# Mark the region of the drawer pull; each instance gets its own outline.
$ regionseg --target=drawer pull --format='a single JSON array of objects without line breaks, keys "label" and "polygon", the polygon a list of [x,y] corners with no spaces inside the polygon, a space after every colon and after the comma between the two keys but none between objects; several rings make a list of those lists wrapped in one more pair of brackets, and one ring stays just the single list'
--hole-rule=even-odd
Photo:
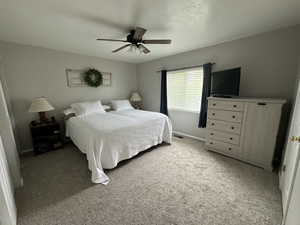
[{"label": "drawer pull", "polygon": [[227,149],[230,151],[233,149],[230,147]]},{"label": "drawer pull", "polygon": [[232,117],[233,119],[236,118],[234,114]]},{"label": "drawer pull", "polygon": [[231,137],[228,139],[233,140],[233,138]]},{"label": "drawer pull", "polygon": [[210,142],[210,145],[214,144],[212,143],[214,142]]},{"label": "drawer pull", "polygon": [[233,105],[234,108],[238,107],[236,106],[238,105]]},{"label": "drawer pull", "polygon": [[216,124],[213,123],[210,125],[214,126]]},{"label": "drawer pull", "polygon": [[258,102],[257,105],[263,106],[268,105],[264,102]]},{"label": "drawer pull", "polygon": [[214,133],[210,133],[210,135],[214,135]]},{"label": "drawer pull", "polygon": [[215,116],[215,113],[212,113],[213,116]]},{"label": "drawer pull", "polygon": [[231,129],[234,130],[234,126],[232,126]]},{"label": "drawer pull", "polygon": [[213,106],[216,106],[216,103],[213,103]]}]

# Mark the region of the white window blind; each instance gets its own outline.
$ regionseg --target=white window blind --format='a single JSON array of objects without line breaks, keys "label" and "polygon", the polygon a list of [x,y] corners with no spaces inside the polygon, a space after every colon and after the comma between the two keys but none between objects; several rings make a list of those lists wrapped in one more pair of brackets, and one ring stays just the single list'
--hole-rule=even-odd
[{"label": "white window blind", "polygon": [[169,109],[178,110],[198,112],[200,111],[201,99],[202,95],[203,77],[203,70],[202,66],[197,68],[170,72],[167,73],[167,87],[168,107]]}]

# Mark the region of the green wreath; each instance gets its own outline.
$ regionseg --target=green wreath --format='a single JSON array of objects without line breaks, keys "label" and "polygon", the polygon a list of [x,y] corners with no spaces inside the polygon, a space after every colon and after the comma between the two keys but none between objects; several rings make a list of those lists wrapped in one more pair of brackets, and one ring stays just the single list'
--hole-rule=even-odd
[{"label": "green wreath", "polygon": [[84,80],[87,85],[93,87],[97,87],[101,85],[103,81],[102,73],[95,69],[91,68],[89,69],[85,72],[84,73]]}]

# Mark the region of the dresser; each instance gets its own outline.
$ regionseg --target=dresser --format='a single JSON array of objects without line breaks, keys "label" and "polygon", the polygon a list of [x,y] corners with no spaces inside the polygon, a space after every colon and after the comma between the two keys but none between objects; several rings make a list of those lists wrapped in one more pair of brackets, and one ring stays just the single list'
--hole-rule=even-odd
[{"label": "dresser", "polygon": [[282,99],[269,99],[247,98],[224,98],[208,97],[208,108],[205,149],[217,152],[252,164],[268,170],[272,170],[272,161],[275,148],[282,108],[283,105],[286,101]]}]

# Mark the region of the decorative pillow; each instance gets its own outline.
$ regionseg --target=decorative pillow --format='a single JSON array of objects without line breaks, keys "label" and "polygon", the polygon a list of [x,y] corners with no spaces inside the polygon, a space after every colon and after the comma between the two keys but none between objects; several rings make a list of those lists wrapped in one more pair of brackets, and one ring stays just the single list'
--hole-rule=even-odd
[{"label": "decorative pillow", "polygon": [[72,108],[68,108],[63,111],[64,117],[64,121],[66,121],[70,119],[71,118],[76,116],[75,112]]},{"label": "decorative pillow", "polygon": [[83,102],[71,104],[72,109],[75,111],[76,116],[87,115],[93,113],[105,113],[105,110],[104,110],[102,105],[100,101],[95,101],[93,102]]},{"label": "decorative pillow", "polygon": [[112,101],[111,101],[113,109],[117,111],[132,109],[134,109],[128,100],[114,100]]}]

